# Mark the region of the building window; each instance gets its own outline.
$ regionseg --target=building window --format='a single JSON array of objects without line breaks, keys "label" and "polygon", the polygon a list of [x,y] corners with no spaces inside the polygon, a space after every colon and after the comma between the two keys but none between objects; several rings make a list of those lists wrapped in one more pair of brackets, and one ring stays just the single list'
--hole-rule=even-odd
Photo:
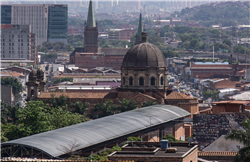
[{"label": "building window", "polygon": [[27,38],[29,38],[29,35],[27,35]]},{"label": "building window", "polygon": [[23,46],[23,43],[21,43],[21,46]]},{"label": "building window", "polygon": [[12,43],[12,46],[14,46],[14,43]]},{"label": "building window", "polygon": [[3,46],[5,46],[5,43],[3,43]]},{"label": "building window", "polygon": [[14,35],[12,35],[12,38],[14,38]]},{"label": "building window", "polygon": [[3,39],[3,42],[5,42],[5,39]]},{"label": "building window", "polygon": [[11,39],[9,39],[9,42],[11,42]]},{"label": "building window", "polygon": [[23,38],[23,35],[21,35],[21,38]]},{"label": "building window", "polygon": [[20,39],[18,39],[18,42],[20,42]]},{"label": "building window", "polygon": [[155,77],[151,77],[151,85],[155,85]]},{"label": "building window", "polygon": [[27,42],[29,42],[29,39],[27,39]]},{"label": "building window", "polygon": [[164,79],[165,78],[161,77],[161,82],[160,80],[161,84],[162,85],[163,85]]},{"label": "building window", "polygon": [[132,86],[133,84],[133,78],[131,76],[129,79],[129,85]]},{"label": "building window", "polygon": [[9,43],[9,46],[11,46],[11,43]]},{"label": "building window", "polygon": [[12,51],[12,54],[14,54],[14,51]]},{"label": "building window", "polygon": [[11,50],[11,47],[9,47],[9,50]]},{"label": "building window", "polygon": [[18,38],[20,38],[20,35],[18,35]]},{"label": "building window", "polygon": [[139,79],[139,85],[142,86],[144,85],[144,79],[145,78],[141,77]]}]

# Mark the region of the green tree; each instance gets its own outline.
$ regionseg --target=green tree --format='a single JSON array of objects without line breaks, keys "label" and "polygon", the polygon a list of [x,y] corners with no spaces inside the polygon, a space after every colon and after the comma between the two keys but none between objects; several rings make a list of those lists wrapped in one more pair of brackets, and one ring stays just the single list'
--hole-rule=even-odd
[{"label": "green tree", "polygon": [[84,121],[82,115],[77,113],[73,113],[65,109],[67,108],[64,107],[55,107],[57,108],[52,108],[49,112],[49,116],[48,118],[50,121],[52,128],[52,129],[56,129],[72,125],[80,123]]},{"label": "green tree", "polygon": [[245,54],[245,51],[247,55],[250,55],[250,49],[242,45],[238,45],[233,51],[235,53],[240,53]]},{"label": "green tree", "polygon": [[128,136],[127,141],[142,141],[141,138],[135,137],[131,137],[133,136],[129,137]]},{"label": "green tree", "polygon": [[45,41],[45,42],[42,43],[42,46],[48,48],[46,49],[51,50],[53,48],[53,44],[50,42]]},{"label": "green tree", "polygon": [[8,119],[9,118],[11,118],[13,124],[17,124],[16,123],[18,119],[17,115],[18,111],[20,108],[20,107],[19,103],[18,103],[14,105],[7,104],[3,103],[1,103],[1,107],[2,105],[1,110],[3,111],[0,111],[4,113],[2,114],[5,119],[6,122]]},{"label": "green tree", "polygon": [[156,105],[158,103],[155,101],[145,101],[141,103],[141,107],[145,107],[153,105]]},{"label": "green tree", "polygon": [[1,78],[1,85],[7,86],[11,86],[13,90],[13,94],[16,95],[20,93],[21,91],[22,93],[23,88],[21,83],[16,79],[18,78],[11,77],[7,77],[5,78]]},{"label": "green tree", "polygon": [[73,108],[73,112],[75,113],[79,113],[79,114],[83,115],[88,111],[89,107],[90,104],[87,102],[84,103],[84,104],[80,101],[76,101],[78,102],[73,103],[71,107]]},{"label": "green tree", "polygon": [[123,100],[119,101],[119,102],[121,105],[119,108],[121,112],[124,112],[135,109],[137,108],[137,104],[133,101],[135,100],[128,100],[124,98]]},{"label": "green tree", "polygon": [[234,159],[234,162],[246,162],[250,161],[250,120],[248,119],[246,119],[246,120],[242,122],[242,126],[244,129],[245,130],[237,129],[233,130],[225,137],[226,139],[235,140],[240,142],[244,144],[244,147],[240,148],[237,154]]},{"label": "green tree", "polygon": [[181,140],[177,140],[172,134],[169,134],[167,135],[161,139],[165,139],[169,141],[173,142],[177,141],[176,142]]},{"label": "green tree", "polygon": [[97,118],[103,117],[111,115],[113,115],[117,109],[117,106],[113,104],[113,101],[109,100],[104,103],[98,103],[94,105],[94,112],[97,112]]},{"label": "green tree", "polygon": [[51,99],[45,101],[45,103],[47,103],[51,105],[49,106],[54,108],[58,107],[62,107],[66,109],[68,109],[69,104],[70,106],[70,102],[69,98],[63,95],[62,95],[58,97],[57,98],[54,94],[53,96],[52,94]]},{"label": "green tree", "polygon": [[163,44],[164,43],[162,38],[160,36],[156,35],[153,35],[148,38],[148,42],[153,44],[157,46]]},{"label": "green tree", "polygon": [[223,43],[229,46],[230,48],[232,44],[232,43],[230,39],[224,39]]},{"label": "green tree", "polygon": [[47,131],[52,130],[53,126],[52,128],[49,118],[50,115],[49,114],[48,109],[44,104],[42,101],[30,101],[26,104],[26,108],[21,108],[21,109],[18,114],[19,119],[18,123],[20,123],[20,131],[24,132],[24,136],[27,136],[43,132]]}]

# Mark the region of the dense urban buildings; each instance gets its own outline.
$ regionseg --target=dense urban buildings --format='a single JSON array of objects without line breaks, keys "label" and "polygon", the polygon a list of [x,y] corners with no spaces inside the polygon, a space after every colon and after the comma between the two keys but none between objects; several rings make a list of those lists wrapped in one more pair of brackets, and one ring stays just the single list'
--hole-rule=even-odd
[{"label": "dense urban buildings", "polygon": [[[58,5],[48,4],[15,4],[8,6],[4,5],[2,6],[1,15],[3,16],[1,20],[2,20],[2,24],[6,23],[7,24],[30,25],[31,27],[31,32],[35,34],[36,34],[37,44],[37,45],[41,45],[43,42],[48,41],[54,42],[59,41],[63,41],[61,42],[67,43],[67,39],[68,13],[68,9],[67,5],[63,4],[62,5],[56,4]],[[9,15],[11,12],[11,18]]]}]

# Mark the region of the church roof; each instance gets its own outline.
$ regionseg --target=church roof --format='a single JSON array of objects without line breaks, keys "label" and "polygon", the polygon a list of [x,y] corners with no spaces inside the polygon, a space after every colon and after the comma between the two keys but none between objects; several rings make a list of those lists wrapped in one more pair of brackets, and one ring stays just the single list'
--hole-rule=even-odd
[{"label": "church roof", "polygon": [[141,34],[143,31],[142,18],[141,12],[140,14],[138,27],[137,34],[138,39],[141,40]]},{"label": "church roof", "polygon": [[123,60],[122,66],[125,67],[165,67],[166,65],[166,61],[164,56],[160,50],[159,48],[152,44],[147,42],[145,42],[136,45],[129,49],[125,56]]},{"label": "church roof", "polygon": [[86,23],[87,27],[96,27],[96,24],[94,15],[94,11],[93,7],[92,0],[90,0],[89,5],[88,15],[87,20],[87,25]]}]

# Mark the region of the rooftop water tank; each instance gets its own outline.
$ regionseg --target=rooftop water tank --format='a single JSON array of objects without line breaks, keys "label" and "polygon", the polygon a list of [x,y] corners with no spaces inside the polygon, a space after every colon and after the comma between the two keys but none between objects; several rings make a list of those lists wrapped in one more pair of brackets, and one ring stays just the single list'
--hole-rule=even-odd
[{"label": "rooftop water tank", "polygon": [[165,139],[162,139],[160,142],[161,148],[162,150],[166,150],[168,147],[168,143],[169,141]]}]

